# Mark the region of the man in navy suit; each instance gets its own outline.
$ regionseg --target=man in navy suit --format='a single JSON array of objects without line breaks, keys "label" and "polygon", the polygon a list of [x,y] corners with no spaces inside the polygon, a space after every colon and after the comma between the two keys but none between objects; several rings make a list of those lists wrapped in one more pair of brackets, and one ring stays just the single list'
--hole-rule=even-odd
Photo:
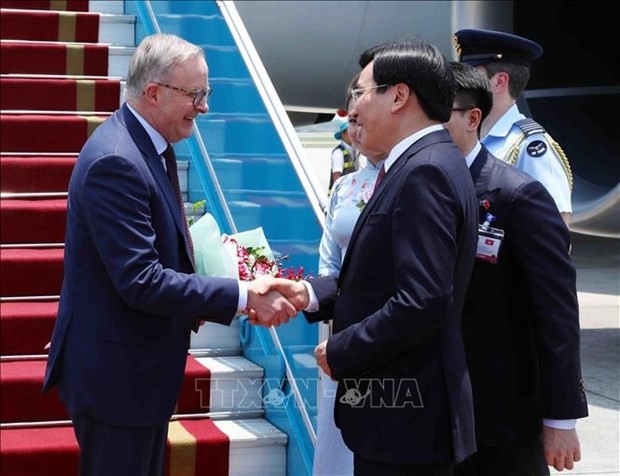
[{"label": "man in navy suit", "polygon": [[191,331],[199,319],[229,324],[235,315],[247,308],[255,308],[259,323],[270,325],[285,322],[296,313],[295,308],[276,292],[265,293],[260,282],[241,283],[233,279],[209,278],[194,274],[192,251],[179,194],[174,191],[174,176],[166,173],[176,168],[173,154],[164,153],[176,142],[191,135],[195,117],[208,111],[208,69],[202,49],[173,35],[155,34],[143,40],[130,61],[126,90],[127,102],[98,128],[86,142],[78,158],[70,181],[64,264],[65,275],[44,383],[44,392],[55,384],[72,420],[80,451],[80,475],[157,476],[163,472],[168,422],[176,403],[184,372]]},{"label": "man in navy suit", "polygon": [[569,256],[570,236],[552,197],[543,185],[526,174],[494,157],[478,139],[480,125],[490,110],[493,99],[488,80],[484,74],[473,67],[462,63],[452,63],[457,88],[452,115],[446,126],[467,162],[474,180],[480,208],[480,234],[477,258],[463,312],[463,331],[473,391],[478,452],[458,467],[458,476],[540,476],[549,474],[548,464],[560,470],[573,468],[573,462],[580,459],[579,442],[575,428],[576,419],[587,416],[587,405],[581,378],[579,340],[579,322],[575,269]]},{"label": "man in navy suit", "polygon": [[334,334],[314,350],[319,366],[339,382],[335,418],[346,444],[354,453],[355,475],[452,475],[455,460],[460,462],[475,451],[472,398],[461,332],[461,312],[475,256],[477,204],[471,178],[463,159],[442,124],[449,119],[454,96],[452,73],[447,60],[437,47],[418,41],[401,41],[372,49],[352,93],[355,104],[349,114],[358,124],[357,140],[363,154],[365,150],[385,152],[385,174],[355,225],[339,276],[325,276],[306,282],[277,281],[276,286],[301,308],[305,308],[308,321],[333,320]]}]

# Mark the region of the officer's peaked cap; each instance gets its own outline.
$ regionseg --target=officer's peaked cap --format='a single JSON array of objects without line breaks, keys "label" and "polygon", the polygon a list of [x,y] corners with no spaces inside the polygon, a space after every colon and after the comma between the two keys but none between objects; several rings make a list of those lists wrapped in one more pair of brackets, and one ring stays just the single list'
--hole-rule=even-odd
[{"label": "officer's peaked cap", "polygon": [[513,34],[497,31],[478,29],[462,29],[454,34],[453,43],[457,53],[459,61],[475,66],[498,61],[521,64],[530,66],[533,61],[542,55],[543,49],[539,44],[531,40]]}]

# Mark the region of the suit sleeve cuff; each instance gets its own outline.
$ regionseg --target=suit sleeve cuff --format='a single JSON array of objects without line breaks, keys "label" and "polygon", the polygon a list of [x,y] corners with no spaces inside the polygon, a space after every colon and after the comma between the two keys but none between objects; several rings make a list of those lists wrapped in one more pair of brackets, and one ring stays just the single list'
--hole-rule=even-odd
[{"label": "suit sleeve cuff", "polygon": [[242,313],[246,309],[248,296],[247,295],[247,284],[242,281],[238,281],[238,289],[239,291],[238,296],[237,313]]},{"label": "suit sleeve cuff", "polygon": [[308,306],[304,310],[304,311],[313,313],[319,311],[319,304],[318,299],[314,290],[309,282],[304,280],[303,283],[306,287],[309,297],[309,302]]},{"label": "suit sleeve cuff", "polygon": [[551,419],[547,419],[543,418],[543,425],[551,428],[563,430],[573,430],[576,426],[576,419],[559,420]]}]

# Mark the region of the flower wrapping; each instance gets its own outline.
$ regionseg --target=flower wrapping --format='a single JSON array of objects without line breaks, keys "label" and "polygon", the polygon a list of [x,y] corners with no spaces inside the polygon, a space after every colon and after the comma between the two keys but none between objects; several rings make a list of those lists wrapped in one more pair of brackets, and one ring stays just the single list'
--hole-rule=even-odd
[{"label": "flower wrapping", "polygon": [[220,228],[213,216],[207,213],[198,220],[193,223],[189,228],[194,248],[194,255],[196,271],[199,274],[214,277],[228,277],[238,279],[238,273],[235,259],[228,250],[226,245],[222,242]]},{"label": "flower wrapping", "polygon": [[286,277],[290,279],[302,279],[303,267],[296,271],[293,267],[283,271],[280,266],[280,258],[276,259],[272,251],[261,227],[229,235],[223,234],[213,216],[207,213],[190,226],[190,232],[194,247],[194,252],[196,272],[202,275],[214,277],[228,277],[248,281],[263,275],[270,275],[276,277]]}]

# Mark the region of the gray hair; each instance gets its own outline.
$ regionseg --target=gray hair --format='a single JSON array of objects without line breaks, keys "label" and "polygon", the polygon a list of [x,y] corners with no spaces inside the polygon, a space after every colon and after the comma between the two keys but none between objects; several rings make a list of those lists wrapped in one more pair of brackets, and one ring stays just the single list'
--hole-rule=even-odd
[{"label": "gray hair", "polygon": [[125,89],[125,95],[127,99],[137,100],[142,96],[145,86],[151,82],[164,82],[168,74],[178,65],[190,58],[196,56],[205,57],[203,49],[175,35],[167,34],[154,34],[144,38],[137,48],[130,61]]}]

